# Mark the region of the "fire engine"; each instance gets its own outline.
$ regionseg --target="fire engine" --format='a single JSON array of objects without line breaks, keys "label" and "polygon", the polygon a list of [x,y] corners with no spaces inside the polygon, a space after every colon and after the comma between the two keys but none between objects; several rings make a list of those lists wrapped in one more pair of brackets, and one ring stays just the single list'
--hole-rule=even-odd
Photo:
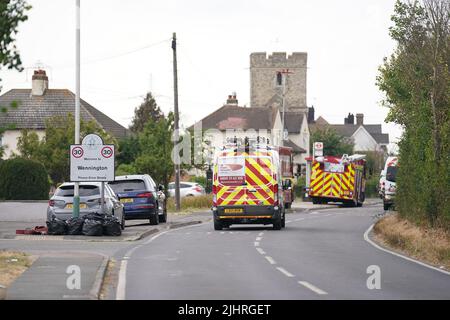
[{"label": "fire engine", "polygon": [[213,213],[215,230],[221,230],[233,224],[272,224],[275,231],[285,227],[285,218],[284,197],[282,189],[282,180],[281,163],[278,148],[258,142],[250,145],[249,139],[245,139],[245,143],[241,145],[237,144],[228,144],[216,153],[214,161],[213,178]]},{"label": "fire engine", "polygon": [[341,157],[325,156],[313,158],[307,158],[308,165],[311,169],[308,183],[309,187],[308,194],[314,204],[333,202],[341,202],[347,205],[356,206],[362,206],[365,199],[365,188],[366,166],[365,155],[359,155],[357,154],[349,156],[345,154]]}]

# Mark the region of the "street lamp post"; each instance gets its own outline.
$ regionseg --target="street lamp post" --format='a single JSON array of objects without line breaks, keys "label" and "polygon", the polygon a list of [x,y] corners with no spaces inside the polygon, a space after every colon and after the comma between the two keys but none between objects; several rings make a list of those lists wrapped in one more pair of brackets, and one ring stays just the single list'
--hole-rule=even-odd
[{"label": "street lamp post", "polygon": [[[75,144],[80,144],[80,0],[76,0],[76,77],[75,116]],[[79,182],[75,182],[74,189],[73,212],[73,217],[78,218],[80,209],[79,207],[80,203]]]}]

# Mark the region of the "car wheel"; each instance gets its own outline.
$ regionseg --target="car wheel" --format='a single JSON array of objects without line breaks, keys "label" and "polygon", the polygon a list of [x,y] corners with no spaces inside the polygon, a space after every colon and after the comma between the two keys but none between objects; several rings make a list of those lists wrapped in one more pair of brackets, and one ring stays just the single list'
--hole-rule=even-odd
[{"label": "car wheel", "polygon": [[121,230],[124,230],[125,228],[125,215],[122,211],[121,227]]},{"label": "car wheel", "polygon": [[281,230],[282,228],[282,221],[281,216],[278,216],[273,222],[273,230]]},{"label": "car wheel", "polygon": [[167,221],[167,213],[165,213],[159,217],[159,221],[163,223],[166,223]]},{"label": "car wheel", "polygon": [[159,223],[159,216],[158,212],[154,212],[156,213],[152,215],[149,220],[151,225],[158,225]]},{"label": "car wheel", "polygon": [[390,206],[391,205],[385,203],[384,202],[383,207],[385,211],[389,210]]},{"label": "car wheel", "polygon": [[218,219],[214,219],[214,230],[219,231],[221,231],[223,229],[223,225],[222,224]]}]

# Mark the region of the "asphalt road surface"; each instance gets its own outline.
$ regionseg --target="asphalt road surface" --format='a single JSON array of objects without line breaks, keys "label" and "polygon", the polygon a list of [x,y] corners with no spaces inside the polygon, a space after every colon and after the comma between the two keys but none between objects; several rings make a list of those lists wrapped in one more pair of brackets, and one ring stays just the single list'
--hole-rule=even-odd
[{"label": "asphalt road surface", "polygon": [[[375,221],[374,216],[383,212],[380,205],[359,208],[336,208],[314,212],[297,212],[287,215],[287,228],[281,231],[271,230],[271,226],[232,226],[230,230],[214,231],[211,223],[169,231],[148,239],[120,252],[121,266],[116,299],[450,299],[450,275],[428,268],[378,249],[364,239],[365,232]],[[377,286],[375,270],[379,270],[380,289],[368,289],[368,282],[372,288]]]}]

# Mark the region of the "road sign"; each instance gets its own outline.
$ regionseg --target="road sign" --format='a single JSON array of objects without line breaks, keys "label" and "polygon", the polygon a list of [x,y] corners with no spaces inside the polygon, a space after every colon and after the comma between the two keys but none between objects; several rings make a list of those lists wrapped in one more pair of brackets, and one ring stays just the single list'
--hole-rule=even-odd
[{"label": "road sign", "polygon": [[323,156],[323,142],[315,142],[313,147],[313,151],[314,157],[319,157]]},{"label": "road sign", "polygon": [[115,150],[114,145],[104,145],[102,139],[96,135],[88,135],[83,140],[83,145],[71,145],[70,150],[70,179],[74,182],[106,182],[115,180]]}]

